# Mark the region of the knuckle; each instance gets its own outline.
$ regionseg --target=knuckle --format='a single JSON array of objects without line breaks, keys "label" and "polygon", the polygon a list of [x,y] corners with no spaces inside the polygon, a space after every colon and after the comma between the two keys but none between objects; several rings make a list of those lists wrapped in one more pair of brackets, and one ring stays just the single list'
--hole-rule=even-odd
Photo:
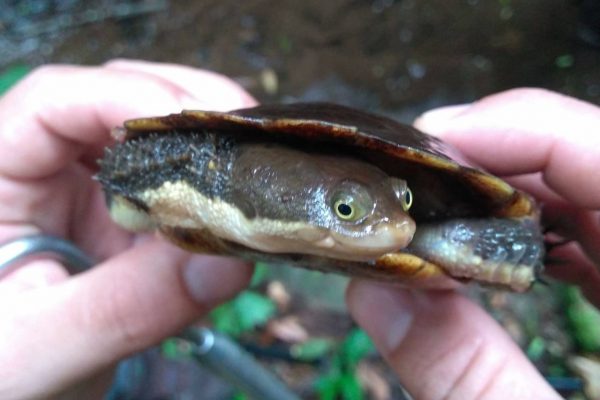
[{"label": "knuckle", "polygon": [[124,67],[128,67],[135,66],[137,62],[124,58],[113,58],[103,63],[103,67],[109,69],[116,69]]},{"label": "knuckle", "polygon": [[49,64],[47,65],[39,66],[35,68],[24,77],[15,87],[21,89],[21,94],[28,93],[30,98],[35,98],[38,93],[60,86],[65,77],[72,76],[73,71],[82,67],[78,67],[56,64]]},{"label": "knuckle", "polygon": [[559,94],[543,88],[531,87],[521,87],[507,90],[494,96],[502,96],[511,99],[523,101],[546,101],[550,98],[556,98],[560,96]]},{"label": "knuckle", "polygon": [[32,82],[37,82],[63,75],[67,69],[73,67],[68,67],[64,65],[56,64],[47,64],[35,68],[29,73],[25,79]]}]

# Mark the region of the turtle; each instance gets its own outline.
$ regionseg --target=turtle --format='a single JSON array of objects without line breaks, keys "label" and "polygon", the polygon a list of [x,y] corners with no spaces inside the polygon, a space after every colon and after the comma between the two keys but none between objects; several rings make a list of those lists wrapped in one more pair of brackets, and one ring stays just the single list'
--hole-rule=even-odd
[{"label": "turtle", "polygon": [[531,196],[471,164],[458,151],[437,138],[388,117],[330,103],[293,103],[264,105],[227,112],[185,110],[178,114],[129,120],[112,132],[116,143],[106,148],[96,178],[103,187],[112,220],[130,231],[157,230],[176,245],[191,251],[234,256],[256,261],[275,262],[402,284],[410,287],[449,288],[471,281],[518,291],[527,291],[542,271],[545,251],[539,206]]}]

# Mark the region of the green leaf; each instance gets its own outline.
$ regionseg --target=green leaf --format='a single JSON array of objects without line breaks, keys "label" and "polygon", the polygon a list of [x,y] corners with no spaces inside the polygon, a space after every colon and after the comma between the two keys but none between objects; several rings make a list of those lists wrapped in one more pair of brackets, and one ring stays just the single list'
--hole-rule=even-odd
[{"label": "green leaf", "polygon": [[17,65],[10,68],[1,74],[0,75],[0,95],[4,93],[17,82],[30,72],[30,68],[23,65]]},{"label": "green leaf", "polygon": [[330,372],[318,378],[315,384],[315,388],[320,400],[334,400],[338,399],[341,394],[341,388],[339,383],[341,376],[339,371],[330,371]]},{"label": "green leaf", "polygon": [[170,359],[177,359],[179,355],[178,346],[176,340],[177,339],[169,338],[165,340],[164,340],[161,345],[161,351],[163,356]]},{"label": "green leaf", "polygon": [[344,360],[347,367],[351,368],[355,368],[358,363],[361,360],[369,354],[375,352],[375,347],[372,341],[365,331],[361,329],[355,328],[348,333],[342,345],[341,351],[341,355]]},{"label": "green leaf", "polygon": [[558,56],[555,60],[555,64],[558,68],[563,69],[569,68],[573,66],[575,61],[573,55],[569,54],[565,54]]},{"label": "green leaf", "polygon": [[526,353],[530,360],[535,361],[539,360],[544,354],[546,349],[546,345],[544,339],[536,335],[530,342],[527,348]]},{"label": "green leaf", "polygon": [[276,306],[272,300],[258,293],[250,291],[244,291],[234,301],[236,306],[241,326],[243,330],[249,330],[253,329],[257,326],[265,323],[276,313]]},{"label": "green leaf", "polygon": [[265,323],[276,313],[276,305],[267,297],[252,291],[244,291],[234,299],[216,308],[210,315],[213,324],[218,331],[225,333],[233,337],[237,337],[244,332],[252,330],[256,327]]},{"label": "green leaf", "polygon": [[574,287],[568,287],[565,292],[567,317],[572,331],[573,337],[581,349],[585,352],[596,352],[600,351],[600,312],[595,308],[583,297],[578,289]]},{"label": "green leaf", "polygon": [[168,338],[162,342],[160,347],[162,355],[166,358],[176,360],[189,357],[191,352],[191,348],[190,344],[178,338]]},{"label": "green leaf", "polygon": [[360,383],[357,378],[355,374],[344,374],[340,379],[339,383],[341,390],[341,397],[345,400],[361,400],[365,397]]},{"label": "green leaf", "polygon": [[269,272],[269,268],[267,264],[259,262],[258,261],[255,265],[255,269],[249,286],[253,288],[259,285],[267,279]]},{"label": "green leaf", "polygon": [[293,357],[299,360],[306,361],[314,361],[319,359],[325,356],[328,352],[332,351],[334,344],[332,340],[321,338],[314,338],[316,339],[311,339],[303,343],[293,345],[290,351]]},{"label": "green leaf", "polygon": [[216,330],[236,338],[243,332],[238,321],[236,308],[232,300],[214,309],[211,313],[210,318]]},{"label": "green leaf", "polygon": [[244,393],[240,392],[237,393],[236,393],[232,396],[231,400],[248,400],[248,398]]},{"label": "green leaf", "polygon": [[[373,343],[366,333],[360,329],[353,329],[348,334],[333,356],[327,374],[320,378],[316,383],[316,389],[320,396],[320,400],[332,400],[336,399],[351,400],[362,400],[364,396],[363,390],[356,375],[356,366],[362,359],[375,350]],[[315,348],[322,346],[326,348],[324,343],[320,344],[314,343]]]}]

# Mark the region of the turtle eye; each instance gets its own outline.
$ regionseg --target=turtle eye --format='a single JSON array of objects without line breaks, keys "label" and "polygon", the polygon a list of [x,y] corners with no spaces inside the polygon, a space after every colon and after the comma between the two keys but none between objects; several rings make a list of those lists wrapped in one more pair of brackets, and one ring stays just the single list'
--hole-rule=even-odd
[{"label": "turtle eye", "polygon": [[402,207],[404,211],[408,211],[411,207],[413,202],[413,198],[412,191],[407,187],[401,199],[401,201]]},{"label": "turtle eye", "polygon": [[364,218],[373,209],[374,205],[367,191],[357,185],[352,185],[336,192],[331,199],[331,210],[338,219],[345,222],[357,222]]},{"label": "turtle eye", "polygon": [[352,199],[341,199],[334,202],[333,208],[336,214],[340,219],[347,221],[351,221],[355,219],[357,208]]},{"label": "turtle eye", "polygon": [[394,177],[390,177],[387,182],[387,184],[390,184],[395,196],[400,202],[403,210],[408,211],[411,207],[413,203],[413,198],[412,191],[408,187],[406,181]]}]

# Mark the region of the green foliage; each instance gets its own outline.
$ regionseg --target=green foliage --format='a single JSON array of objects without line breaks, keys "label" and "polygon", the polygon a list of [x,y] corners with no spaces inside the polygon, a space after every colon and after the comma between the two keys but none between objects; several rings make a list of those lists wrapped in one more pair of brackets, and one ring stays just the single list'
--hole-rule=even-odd
[{"label": "green foliage", "polygon": [[30,71],[29,67],[22,65],[18,65],[11,67],[0,75],[0,95],[4,94],[8,89],[21,79]]},{"label": "green foliage", "polygon": [[319,395],[319,400],[336,400],[337,395],[340,391],[338,387],[339,385],[339,371],[332,371],[322,376],[317,380],[315,385],[317,391]]},{"label": "green foliage", "polygon": [[347,336],[342,344],[340,355],[347,366],[355,369],[359,362],[369,354],[374,352],[375,348],[369,336],[361,329],[352,329]]},{"label": "green foliage", "polygon": [[566,314],[573,338],[581,349],[585,352],[596,352],[600,351],[600,312],[589,303],[585,299],[577,288],[573,287],[567,287],[564,291]]},{"label": "green foliage", "polygon": [[250,290],[243,292],[231,301],[220,306],[213,310],[210,317],[216,330],[234,337],[238,337],[243,333],[251,330],[267,322],[276,313],[276,306],[269,298]]},{"label": "green foliage", "polygon": [[343,366],[339,357],[334,357],[331,365],[329,371],[320,377],[315,384],[320,400],[361,400],[365,397],[361,385],[357,378],[355,369],[348,369]]},{"label": "green foliage", "polygon": [[[211,312],[210,317],[215,329],[232,337],[238,337],[245,332],[250,331],[265,323],[276,314],[276,306],[272,300],[254,290],[250,289],[241,293],[234,299],[216,308]],[[250,288],[255,288],[265,281],[268,277],[269,271],[267,266],[262,263],[256,263],[255,270],[250,284]]]},{"label": "green foliage", "polygon": [[180,359],[183,355],[181,351],[180,344],[180,340],[177,338],[168,338],[161,343],[161,352],[164,357],[169,359],[176,360]]},{"label": "green foliage", "polygon": [[196,346],[195,344],[186,340],[176,337],[166,338],[161,344],[160,347],[162,356],[168,359],[179,361],[193,357],[193,353]]},{"label": "green foliage", "polygon": [[161,351],[163,355],[163,356],[170,359],[174,359],[178,358],[179,353],[178,348],[176,341],[177,340],[173,338],[169,338],[162,342],[161,347]]},{"label": "green foliage", "polygon": [[255,265],[255,269],[249,286],[252,288],[256,287],[265,281],[268,277],[269,272],[269,268],[266,264],[258,262]]},{"label": "green foliage", "polygon": [[530,360],[535,361],[539,360],[544,354],[546,350],[546,344],[543,338],[536,336],[530,342],[526,350],[527,355]]},{"label": "green foliage", "polygon": [[573,55],[569,54],[564,54],[557,57],[556,56],[555,63],[556,67],[563,69],[569,68],[573,66],[575,61]]},{"label": "green foliage", "polygon": [[346,337],[333,356],[329,369],[316,383],[316,389],[321,400],[362,400],[365,396],[362,388],[356,374],[356,370],[359,362],[371,353],[376,350],[371,340],[364,331],[357,329],[353,329]]},{"label": "green foliage", "polygon": [[249,398],[243,393],[242,392],[238,392],[232,396],[231,400],[249,400]]},{"label": "green foliage", "polygon": [[349,373],[337,368],[332,368],[328,373],[323,376],[317,381],[316,386],[319,397],[320,400],[336,400],[340,399],[347,400],[361,400],[365,398],[363,391],[357,378],[355,373]]},{"label": "green foliage", "polygon": [[320,338],[315,338],[302,343],[296,344],[291,347],[291,353],[294,358],[298,360],[307,361],[315,361],[322,358],[333,350],[334,342],[331,340]]}]

